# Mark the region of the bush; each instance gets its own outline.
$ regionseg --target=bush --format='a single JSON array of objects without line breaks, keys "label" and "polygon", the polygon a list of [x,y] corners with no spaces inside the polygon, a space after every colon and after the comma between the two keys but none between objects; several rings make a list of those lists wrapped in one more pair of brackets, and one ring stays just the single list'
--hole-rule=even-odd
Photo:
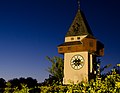
[{"label": "bush", "polygon": [[74,84],[63,86],[61,85],[57,86],[59,85],[55,86],[48,86],[50,87],[46,86],[42,86],[40,87],[41,91],[41,93],[120,93],[120,75],[118,74],[114,74],[110,75],[106,75],[108,76],[103,80],[101,78],[94,80],[89,81],[91,82],[82,82],[78,84]]},{"label": "bush", "polygon": [[111,75],[107,75],[104,79],[100,78],[96,78],[95,80],[92,80],[88,82],[82,82],[78,84],[64,85],[57,85],[55,84],[51,86],[37,86],[33,88],[28,88],[28,86],[24,84],[21,84],[22,88],[23,89],[19,89],[18,87],[13,88],[9,87],[11,86],[10,82],[7,82],[6,84],[7,88],[6,86],[4,93],[120,93],[120,75],[115,73],[114,71]]}]

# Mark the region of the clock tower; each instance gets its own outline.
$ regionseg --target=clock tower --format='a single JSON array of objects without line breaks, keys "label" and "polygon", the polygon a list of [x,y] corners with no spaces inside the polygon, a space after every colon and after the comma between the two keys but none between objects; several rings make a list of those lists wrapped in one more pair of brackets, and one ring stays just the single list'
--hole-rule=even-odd
[{"label": "clock tower", "polygon": [[63,84],[70,84],[72,81],[75,84],[80,82],[83,81],[87,81],[93,78],[95,78],[96,74],[96,61],[97,57],[105,55],[104,54],[104,45],[99,41],[95,38],[88,24],[82,11],[81,11],[79,7],[78,10],[74,19],[67,33],[66,32],[65,41],[64,43],[59,45],[58,48],[58,53],[63,54],[64,56],[64,73]]}]

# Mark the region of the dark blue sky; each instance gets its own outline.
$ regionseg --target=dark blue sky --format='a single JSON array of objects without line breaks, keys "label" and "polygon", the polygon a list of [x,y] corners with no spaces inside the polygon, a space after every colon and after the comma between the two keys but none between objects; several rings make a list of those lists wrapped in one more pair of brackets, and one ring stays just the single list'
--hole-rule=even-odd
[{"label": "dark blue sky", "polygon": [[[15,78],[24,77],[32,77],[36,79],[40,82],[44,80],[46,78],[48,78],[48,74],[47,70],[48,66],[51,66],[51,63],[44,58],[47,56],[53,57],[54,56],[61,56],[57,51],[57,45],[58,45],[64,42],[64,37],[68,29],[72,22],[77,11],[77,4],[76,0],[0,0],[0,77],[5,79],[7,80]],[[101,58],[102,63],[102,67],[103,66],[110,63],[111,64],[116,65],[114,64],[120,63],[120,45],[119,41],[120,33],[120,1],[118,0],[81,0],[81,8],[83,11],[90,26],[92,31],[96,38],[103,42],[105,46],[105,53],[104,57]]]}]

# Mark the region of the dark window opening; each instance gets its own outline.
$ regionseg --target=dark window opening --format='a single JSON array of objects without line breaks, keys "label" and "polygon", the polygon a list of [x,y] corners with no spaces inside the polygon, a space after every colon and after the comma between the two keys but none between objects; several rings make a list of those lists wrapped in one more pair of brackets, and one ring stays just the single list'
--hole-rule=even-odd
[{"label": "dark window opening", "polygon": [[74,38],[71,38],[71,40],[74,40]]},{"label": "dark window opening", "polygon": [[80,40],[80,37],[77,37],[78,40]]}]

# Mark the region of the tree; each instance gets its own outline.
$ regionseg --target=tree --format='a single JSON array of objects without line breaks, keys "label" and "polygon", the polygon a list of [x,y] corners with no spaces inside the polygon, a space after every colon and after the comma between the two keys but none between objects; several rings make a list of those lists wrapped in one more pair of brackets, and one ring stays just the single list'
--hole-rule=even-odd
[{"label": "tree", "polygon": [[5,86],[6,88],[6,81],[2,78],[0,78],[0,93],[3,93],[4,91]]},{"label": "tree", "polygon": [[28,88],[34,88],[38,86],[37,80],[32,78],[33,77],[27,77],[26,79],[26,83]]},{"label": "tree", "polygon": [[[56,57],[51,58],[47,56],[47,58],[52,64],[52,66],[50,67],[48,67],[48,72],[51,74],[49,75],[53,77],[57,79],[56,80],[58,79],[58,82],[61,83],[62,83],[63,79],[64,63],[64,62],[62,58],[58,57],[54,56]],[[50,78],[51,78],[51,77],[50,76]]]},{"label": "tree", "polygon": [[9,82],[11,83],[11,88],[15,88],[16,87],[20,88],[21,85],[20,84],[19,79],[15,78],[8,81]]},{"label": "tree", "polygon": [[96,66],[97,73],[97,77],[102,77],[102,78],[106,76],[106,74],[102,74],[103,71],[111,66],[111,64],[108,64],[102,67],[100,67],[101,62],[100,59],[98,59],[95,66]]},{"label": "tree", "polygon": [[24,77],[20,77],[19,80],[20,84],[26,84],[26,79]]}]

